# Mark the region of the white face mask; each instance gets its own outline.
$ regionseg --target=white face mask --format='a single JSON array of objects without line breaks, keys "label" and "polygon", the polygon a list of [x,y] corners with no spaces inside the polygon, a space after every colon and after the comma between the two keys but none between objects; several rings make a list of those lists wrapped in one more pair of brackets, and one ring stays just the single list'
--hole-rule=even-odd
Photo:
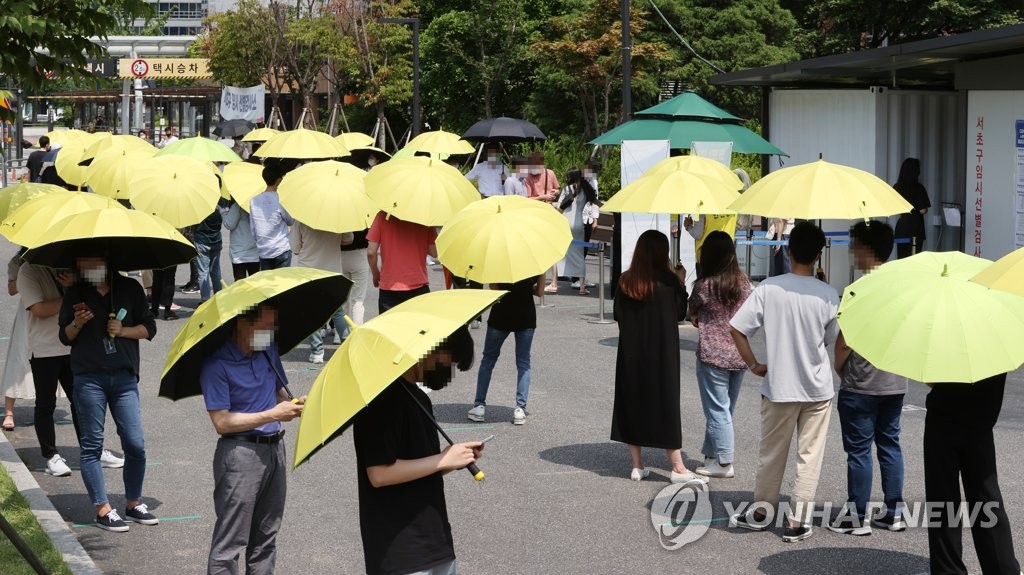
[{"label": "white face mask", "polygon": [[367,159],[367,165],[371,167],[375,167],[378,163],[377,159],[372,156]]},{"label": "white face mask", "polygon": [[275,333],[273,329],[266,329],[262,330],[255,330],[251,336],[250,345],[253,351],[263,351],[269,348],[273,344]]},{"label": "white face mask", "polygon": [[492,165],[493,165],[497,164],[498,158],[496,155],[488,155],[487,158],[487,162]]},{"label": "white face mask", "polygon": [[106,266],[102,265],[95,268],[84,270],[81,273],[84,280],[94,286],[98,286],[106,279],[107,271]]},{"label": "white face mask", "polygon": [[543,168],[539,167],[532,167],[529,169],[529,173],[533,175],[539,175],[543,173]]},{"label": "white face mask", "polygon": [[527,175],[529,171],[526,167],[521,167],[516,170],[517,175],[523,176]]}]

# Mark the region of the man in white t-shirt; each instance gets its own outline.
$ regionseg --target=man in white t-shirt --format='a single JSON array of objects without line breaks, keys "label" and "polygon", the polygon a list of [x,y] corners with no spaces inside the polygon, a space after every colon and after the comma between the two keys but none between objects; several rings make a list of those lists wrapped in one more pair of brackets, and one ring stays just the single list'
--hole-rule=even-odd
[{"label": "man in white t-shirt", "polygon": [[503,183],[509,172],[505,165],[501,162],[498,147],[489,143],[485,148],[484,152],[486,160],[477,164],[466,174],[466,178],[471,181],[476,180],[480,194],[484,197],[490,197],[504,194]]},{"label": "man in white t-shirt", "polygon": [[[779,495],[794,431],[797,435],[797,468],[792,498],[793,508],[782,538],[787,543],[809,538],[812,533],[809,523],[823,456],[834,391],[831,363],[825,346],[835,344],[839,331],[837,319],[839,295],[831,286],[814,278],[814,265],[826,243],[824,233],[811,222],[800,222],[792,228],[787,249],[793,272],[767,279],[758,285],[731,320],[731,332],[741,356],[753,373],[764,378],[762,384],[760,457],[755,484],[755,504],[751,510],[732,518],[732,525],[758,531],[767,530],[778,507]],[[764,327],[767,352],[765,365],[756,359],[748,339]]]}]

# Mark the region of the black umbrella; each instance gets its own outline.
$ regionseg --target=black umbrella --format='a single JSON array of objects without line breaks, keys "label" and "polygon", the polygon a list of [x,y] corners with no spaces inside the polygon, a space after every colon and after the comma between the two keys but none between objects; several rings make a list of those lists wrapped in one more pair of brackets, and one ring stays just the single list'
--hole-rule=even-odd
[{"label": "black umbrella", "polygon": [[234,119],[220,122],[213,130],[214,134],[222,138],[229,138],[234,139],[243,136],[253,130],[255,126],[253,123],[243,119]]},{"label": "black umbrella", "polygon": [[510,143],[539,141],[547,139],[544,134],[536,125],[524,120],[506,117],[499,117],[481,120],[472,126],[462,135],[462,139],[483,142],[506,142]]}]

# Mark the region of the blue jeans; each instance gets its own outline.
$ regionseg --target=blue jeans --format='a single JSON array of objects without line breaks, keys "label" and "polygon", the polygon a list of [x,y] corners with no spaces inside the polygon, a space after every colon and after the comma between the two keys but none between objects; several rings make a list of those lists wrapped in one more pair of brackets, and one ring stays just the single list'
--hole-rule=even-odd
[{"label": "blue jeans", "polygon": [[[323,337],[319,328],[309,337],[310,353],[322,353],[324,348]],[[343,330],[347,327],[344,317],[344,307],[340,307],[334,314],[333,317],[335,328],[338,334],[344,334]]]},{"label": "blue jeans", "polygon": [[104,446],[104,426],[108,407],[115,423],[125,457],[123,472],[126,499],[133,501],[141,499],[146,463],[146,457],[139,400],[138,377],[124,370],[112,373],[75,374],[73,393],[81,431],[80,444],[80,461],[82,477],[93,504],[98,506],[109,502],[101,465],[99,460]]},{"label": "blue jeans", "polygon": [[859,517],[865,517],[872,488],[872,461],[871,446],[875,443],[881,474],[881,483],[888,516],[892,516],[901,502],[904,476],[903,456],[899,442],[901,413],[905,394],[876,396],[840,390],[837,399],[844,449],[847,454],[848,502],[854,504]]},{"label": "blue jeans", "polygon": [[219,292],[222,287],[222,279],[220,263],[222,244],[217,244],[209,246],[201,244],[196,244],[198,255],[196,261],[199,278],[200,296],[202,301],[205,301],[211,297],[213,293]]},{"label": "blue jeans", "polygon": [[783,235],[782,241],[788,242],[786,245],[778,246],[770,246],[772,250],[779,246],[779,251],[776,253],[772,253],[772,258],[770,261],[770,268],[769,275],[772,277],[789,273],[792,271],[791,263],[789,254],[787,250],[788,244],[789,235]]},{"label": "blue jeans", "polygon": [[260,258],[260,271],[272,270],[291,266],[292,252],[290,249],[279,255],[272,258]]},{"label": "blue jeans", "polygon": [[[491,379],[492,372],[499,356],[502,345],[511,332],[507,332],[488,326],[485,338],[484,348],[478,374],[475,402],[477,406],[486,405],[486,397]],[[526,408],[529,391],[531,372],[531,351],[534,329],[523,329],[515,332],[515,345],[516,363],[518,375],[517,381],[516,400],[517,407]]]},{"label": "blue jeans", "polygon": [[741,370],[725,370],[705,363],[696,358],[696,374],[703,409],[706,421],[705,435],[701,452],[708,458],[717,458],[720,465],[727,466],[733,462],[734,448],[734,436],[733,417],[745,371]]}]

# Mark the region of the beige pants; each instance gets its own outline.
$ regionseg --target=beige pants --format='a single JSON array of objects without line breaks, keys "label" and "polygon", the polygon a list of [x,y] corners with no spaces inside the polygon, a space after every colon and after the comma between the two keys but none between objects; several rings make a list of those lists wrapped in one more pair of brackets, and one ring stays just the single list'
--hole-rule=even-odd
[{"label": "beige pants", "polygon": [[816,402],[773,402],[762,397],[761,410],[762,424],[759,463],[755,485],[755,501],[764,502],[777,509],[782,481],[785,472],[794,429],[797,436],[797,457],[796,476],[792,496],[793,517],[802,523],[809,520],[819,478],[831,412],[831,400]]}]

